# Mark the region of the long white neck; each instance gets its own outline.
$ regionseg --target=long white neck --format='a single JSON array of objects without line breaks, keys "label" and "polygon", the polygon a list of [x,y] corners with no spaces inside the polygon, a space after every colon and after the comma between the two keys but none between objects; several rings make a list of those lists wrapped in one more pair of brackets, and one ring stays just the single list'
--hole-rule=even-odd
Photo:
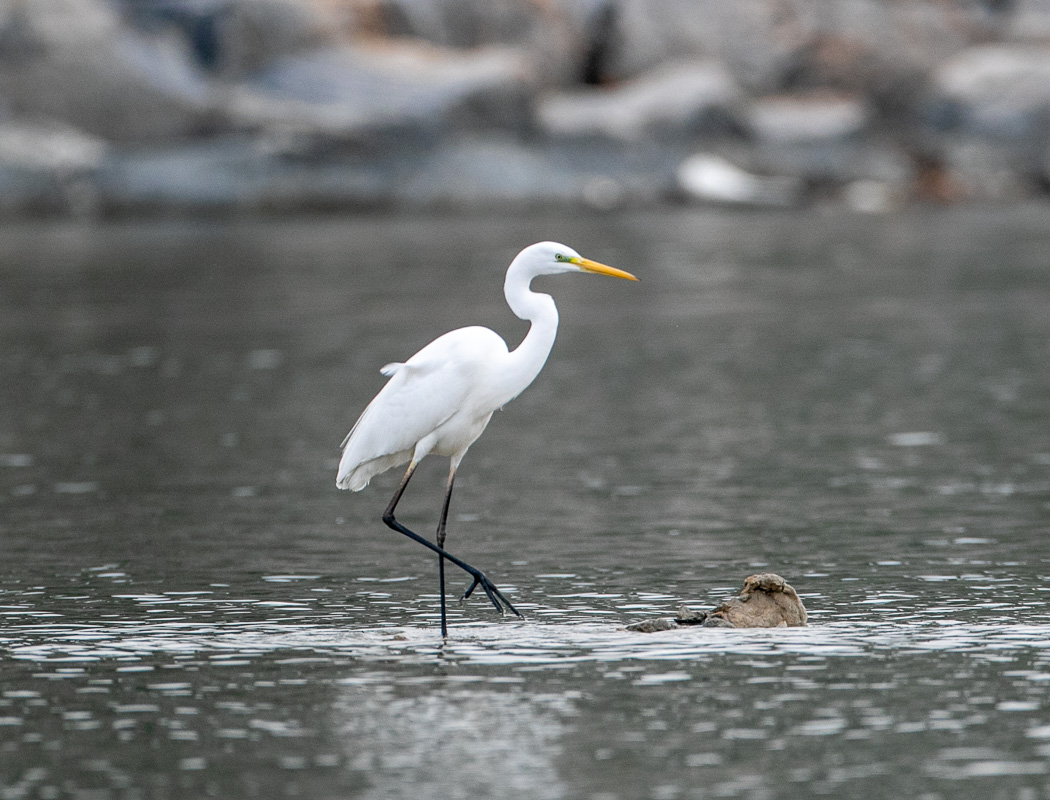
[{"label": "long white neck", "polygon": [[509,353],[507,367],[500,381],[508,402],[529,386],[542,369],[555,341],[559,319],[556,304],[550,295],[534,292],[529,288],[533,276],[515,261],[508,270],[504,287],[505,296],[508,304],[515,315],[531,323],[529,332],[517,348]]}]

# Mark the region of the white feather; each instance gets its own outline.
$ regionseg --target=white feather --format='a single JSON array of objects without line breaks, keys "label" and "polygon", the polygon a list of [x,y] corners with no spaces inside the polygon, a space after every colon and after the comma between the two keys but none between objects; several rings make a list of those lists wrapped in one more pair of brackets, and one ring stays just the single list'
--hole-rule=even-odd
[{"label": "white feather", "polygon": [[634,279],[631,275],[581,258],[577,252],[561,244],[543,242],[524,249],[508,267],[504,287],[505,298],[515,315],[532,323],[528,335],[512,353],[498,335],[485,327],[464,327],[439,337],[404,362],[390,362],[380,371],[390,379],[356,421],[344,442],[337,475],[337,487],[356,491],[365,487],[373,476],[408,461],[418,461],[430,453],[451,457],[453,473],[469,447],[484,430],[493,412],[514,398],[532,382],[545,363],[558,331],[558,312],[551,296],[531,291],[530,282],[535,276],[568,272],[593,271]]},{"label": "white feather", "polygon": [[[338,487],[356,491],[364,488],[373,476],[412,459],[415,454],[418,460],[430,452],[451,456],[468,447],[484,429],[492,412],[484,387],[491,364],[508,354],[506,345],[498,335],[485,328],[471,327],[453,331],[435,340],[390,373],[390,379],[361,415],[344,441],[337,479]],[[425,440],[424,452],[417,453],[417,447]]]}]

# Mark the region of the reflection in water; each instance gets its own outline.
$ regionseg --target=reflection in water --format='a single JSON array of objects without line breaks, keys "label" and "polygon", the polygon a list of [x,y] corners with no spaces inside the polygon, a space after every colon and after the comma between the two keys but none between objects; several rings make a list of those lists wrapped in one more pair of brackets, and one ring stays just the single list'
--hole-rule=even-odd
[{"label": "reflection in water", "polygon": [[[811,796],[1036,798],[1050,795],[1050,539],[1050,289],[1044,268],[1050,230],[1043,208],[978,213],[921,209],[899,217],[686,212],[577,219],[435,219],[8,228],[0,245],[0,765],[0,798],[278,797],[345,798],[494,796],[599,800]],[[487,572],[528,619],[500,621],[483,601],[451,606],[451,640],[439,642],[433,564],[377,520],[397,476],[349,499],[331,481],[341,433],[383,380],[376,371],[465,319],[498,329],[512,344],[525,332],[504,308],[498,275],[523,243],[562,239],[643,279],[629,296],[588,280],[549,286],[567,314],[542,378],[491,424],[458,478],[448,546]],[[767,631],[688,630],[643,636],[622,630],[624,623],[671,613],[680,601],[707,608],[737,591],[745,574],[770,570],[787,576],[811,611],[810,628]],[[418,492],[404,500],[405,523],[426,531],[439,504],[445,464],[423,462]]]},{"label": "reflection in water", "polygon": [[362,798],[401,798],[409,795],[428,800],[452,800],[492,796],[552,800],[568,796],[556,767],[564,725],[561,718],[572,715],[572,704],[562,694],[537,695],[523,693],[514,682],[501,693],[486,689],[484,676],[450,675],[442,680],[419,683],[379,684],[367,678],[343,681],[333,708],[338,734],[345,744],[349,768],[361,772],[371,785]]}]

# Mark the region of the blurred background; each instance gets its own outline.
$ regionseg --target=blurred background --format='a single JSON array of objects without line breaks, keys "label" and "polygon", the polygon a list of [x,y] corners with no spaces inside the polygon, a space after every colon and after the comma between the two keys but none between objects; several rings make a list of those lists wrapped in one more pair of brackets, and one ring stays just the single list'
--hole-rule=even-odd
[{"label": "blurred background", "polygon": [[690,199],[765,205],[831,201],[874,212],[914,199],[950,202],[1044,196],[1050,184],[1050,2],[1043,0],[412,0],[1,0],[0,5],[0,213],[81,215],[333,208],[448,208],[580,204],[604,208]]}]

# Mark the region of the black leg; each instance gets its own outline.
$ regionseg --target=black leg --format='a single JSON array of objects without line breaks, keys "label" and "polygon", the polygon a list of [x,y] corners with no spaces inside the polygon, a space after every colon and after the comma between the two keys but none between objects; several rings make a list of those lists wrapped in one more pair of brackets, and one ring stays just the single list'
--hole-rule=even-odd
[{"label": "black leg", "polygon": [[[444,549],[446,534],[446,527],[455,474],[452,469],[449,476],[445,498],[436,536],[438,548]],[[441,614],[441,631],[443,637],[447,637],[445,581],[444,570],[444,557],[439,555],[438,559],[439,565],[440,604]]]},{"label": "black leg", "polygon": [[387,526],[425,546],[472,576],[474,582],[463,596],[465,600],[480,585],[498,612],[503,616],[509,611],[520,618],[523,617],[481,571],[452,555],[439,546],[410,530],[395,519],[394,511],[416,467],[414,463],[410,464],[382,518]]}]

